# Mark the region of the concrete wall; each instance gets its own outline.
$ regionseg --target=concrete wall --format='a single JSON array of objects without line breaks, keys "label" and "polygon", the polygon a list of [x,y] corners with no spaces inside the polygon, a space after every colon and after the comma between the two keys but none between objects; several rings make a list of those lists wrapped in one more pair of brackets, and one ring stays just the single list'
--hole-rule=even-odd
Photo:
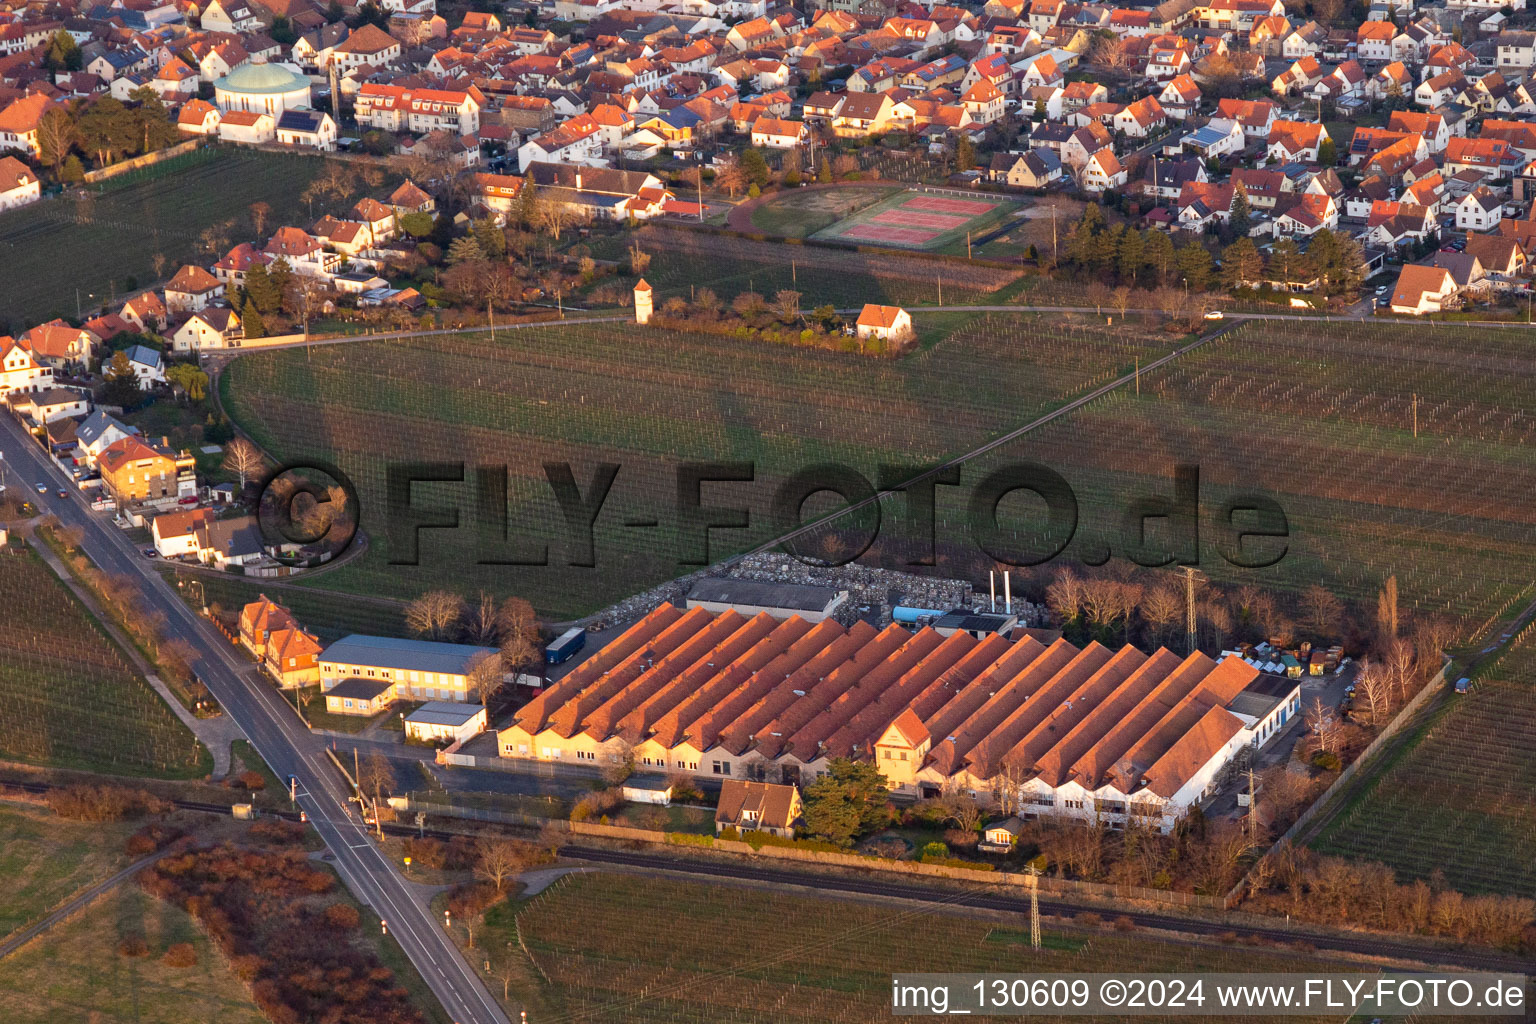
[{"label": "concrete wall", "polygon": [[134,170],[153,165],[160,162],[192,151],[204,143],[203,138],[195,138],[176,145],[85,173],[83,180],[88,184],[95,183]]}]

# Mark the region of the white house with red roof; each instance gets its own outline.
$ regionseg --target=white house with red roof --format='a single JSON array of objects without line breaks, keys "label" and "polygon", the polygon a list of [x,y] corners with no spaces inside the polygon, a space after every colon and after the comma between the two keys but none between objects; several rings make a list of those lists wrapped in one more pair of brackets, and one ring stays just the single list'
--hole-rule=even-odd
[{"label": "white house with red roof", "polygon": [[0,156],[0,212],[36,202],[40,197],[40,182],[38,176],[25,164],[13,156]]}]

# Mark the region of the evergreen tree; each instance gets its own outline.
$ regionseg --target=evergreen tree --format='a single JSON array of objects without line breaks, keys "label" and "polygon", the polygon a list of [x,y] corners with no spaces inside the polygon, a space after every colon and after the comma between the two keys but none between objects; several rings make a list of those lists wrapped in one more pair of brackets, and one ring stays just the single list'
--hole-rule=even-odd
[{"label": "evergreen tree", "polygon": [[486,257],[494,259],[504,256],[506,252],[505,236],[502,231],[491,218],[487,217],[476,221],[473,226],[473,237]]},{"label": "evergreen tree", "polygon": [[976,156],[975,147],[967,135],[961,135],[956,147],[956,167],[958,171],[967,171],[974,168]]},{"label": "evergreen tree", "polygon": [[1233,234],[1239,237],[1247,237],[1251,228],[1251,208],[1247,195],[1245,187],[1240,183],[1235,186],[1230,218],[1230,223]]},{"label": "evergreen tree", "polygon": [[269,277],[275,290],[276,301],[279,307],[286,294],[293,275],[292,267],[284,257],[279,256],[268,266],[267,271]]},{"label": "evergreen tree", "polygon": [[83,55],[77,43],[67,31],[60,29],[51,38],[44,53],[43,63],[45,68],[51,72],[78,71],[83,68]]},{"label": "evergreen tree", "polygon": [[267,335],[267,331],[264,319],[254,303],[248,300],[241,315],[243,328],[245,337],[253,339],[263,338]]},{"label": "evergreen tree", "polygon": [[1175,250],[1171,238],[1167,232],[1152,229],[1147,236],[1145,246],[1145,262],[1157,276],[1159,284],[1166,284],[1175,259]]},{"label": "evergreen tree", "polygon": [[832,182],[832,174],[830,165],[827,159],[823,158],[820,162],[817,171],[817,181],[824,184]]},{"label": "evergreen tree", "polygon": [[1210,253],[1199,242],[1191,241],[1178,250],[1176,258],[1176,268],[1183,282],[1191,292],[1204,290],[1210,283],[1212,264]]},{"label": "evergreen tree", "polygon": [[1222,282],[1226,287],[1235,289],[1256,281],[1261,276],[1263,268],[1262,256],[1253,240],[1245,236],[1238,239],[1222,251]]},{"label": "evergreen tree", "polygon": [[770,172],[766,160],[761,152],[754,148],[748,148],[742,154],[740,160],[741,169],[750,183],[757,185],[760,190],[768,185],[770,178]]},{"label": "evergreen tree", "polygon": [[1118,258],[1118,273],[1124,281],[1135,281],[1145,263],[1146,255],[1146,239],[1140,231],[1127,230],[1120,240]]},{"label": "evergreen tree", "polygon": [[452,265],[468,262],[485,260],[485,253],[474,235],[466,235],[455,239],[448,248],[447,261]]},{"label": "evergreen tree", "polygon": [[1319,145],[1319,155],[1318,160],[1320,165],[1325,168],[1334,166],[1337,162],[1337,149],[1333,138],[1324,138]]},{"label": "evergreen tree", "polygon": [[280,307],[282,295],[280,290],[268,272],[267,267],[257,263],[247,271],[244,288],[246,295],[245,307],[254,306],[257,310],[269,314],[277,312]]},{"label": "evergreen tree", "polygon": [[120,350],[113,355],[104,372],[105,382],[101,394],[103,404],[119,406],[126,410],[137,407],[143,397],[143,392],[125,351]]},{"label": "evergreen tree", "polygon": [[1299,250],[1294,240],[1289,238],[1283,238],[1272,247],[1267,268],[1267,275],[1270,279],[1287,285],[1300,280],[1302,270]]}]

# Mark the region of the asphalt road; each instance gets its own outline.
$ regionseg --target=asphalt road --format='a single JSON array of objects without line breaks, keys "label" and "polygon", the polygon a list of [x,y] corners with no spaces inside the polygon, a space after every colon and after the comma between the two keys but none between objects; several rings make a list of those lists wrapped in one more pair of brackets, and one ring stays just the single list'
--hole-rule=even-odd
[{"label": "asphalt road", "polygon": [[[411,891],[348,805],[347,787],[324,753],[325,739],[310,734],[276,692],[258,677],[255,667],[236,656],[225,639],[187,607],[105,513],[92,513],[83,497],[11,416],[0,413],[0,449],[4,454],[4,482],[25,492],[43,512],[55,514],[64,525],[82,528],[85,552],[103,571],[129,580],[139,590],[141,610],[164,615],[170,632],[188,641],[196,655],[194,666],[201,679],[279,777],[296,776],[299,803],[335,858],[334,863],[347,887],[386,921],[390,930],[456,1024],[510,1024],[507,1016],[461,957],[443,927]],[[36,483],[48,483],[47,495],[36,494]],[[57,498],[60,487],[69,490],[68,498]]]}]

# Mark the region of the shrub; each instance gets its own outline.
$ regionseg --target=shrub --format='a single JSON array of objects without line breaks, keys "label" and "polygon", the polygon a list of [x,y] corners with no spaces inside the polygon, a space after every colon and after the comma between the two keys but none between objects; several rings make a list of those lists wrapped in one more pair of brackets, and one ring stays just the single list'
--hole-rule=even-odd
[{"label": "shrub", "polygon": [[48,804],[58,816],[89,822],[112,821],[152,814],[162,814],[169,811],[170,804],[145,791],[113,786],[81,784],[48,791]]},{"label": "shrub", "polygon": [[673,845],[711,847],[715,843],[715,837],[707,834],[685,833],[669,832],[666,836],[666,842]]},{"label": "shrub", "polygon": [[1116,931],[1123,932],[1129,932],[1136,930],[1136,924],[1130,916],[1126,915],[1119,915],[1114,921],[1113,925]]},{"label": "shrub", "polygon": [[349,931],[359,927],[361,918],[357,909],[347,903],[333,903],[325,908],[321,915],[322,922],[326,927],[339,931]]},{"label": "shrub", "polygon": [[306,828],[298,823],[275,818],[263,818],[251,824],[246,832],[251,838],[277,845],[291,845],[301,842]]},{"label": "shrub", "polygon": [[137,958],[147,956],[149,951],[147,943],[142,936],[130,935],[120,939],[117,948],[119,955],[128,958]]},{"label": "shrub", "polygon": [[265,786],[265,779],[259,772],[248,770],[243,772],[234,779],[234,783],[240,788],[253,792],[264,790]]},{"label": "shrub", "polygon": [[944,842],[935,841],[927,844],[921,849],[921,856],[925,861],[930,857],[942,859],[948,858],[950,852],[948,847]]},{"label": "shrub", "polygon": [[404,855],[409,857],[414,865],[433,870],[439,870],[445,867],[448,857],[448,845],[440,840],[431,838],[413,838],[405,840]]},{"label": "shrub", "polygon": [[141,828],[125,841],[125,851],[129,856],[142,857],[161,849],[182,835],[179,829],[160,823],[152,823]]},{"label": "shrub", "polygon": [[1340,770],[1342,763],[1338,754],[1319,750],[1312,755],[1311,762],[1315,767],[1327,771],[1336,771]]},{"label": "shrub", "polygon": [[197,965],[198,959],[196,949],[189,943],[183,942],[171,945],[166,951],[163,957],[163,961],[167,966],[182,968],[189,968]]}]

